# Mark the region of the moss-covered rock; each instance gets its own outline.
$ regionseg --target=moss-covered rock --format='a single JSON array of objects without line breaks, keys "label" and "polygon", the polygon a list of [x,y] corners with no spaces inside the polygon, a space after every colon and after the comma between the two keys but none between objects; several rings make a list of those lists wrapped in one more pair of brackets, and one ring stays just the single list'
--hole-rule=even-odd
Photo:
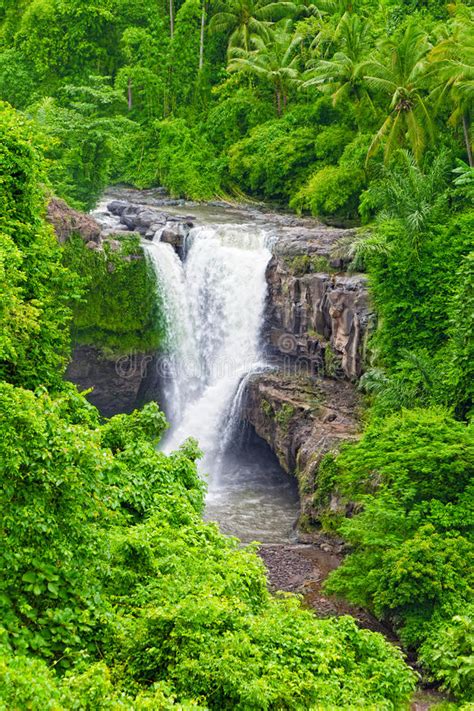
[{"label": "moss-covered rock", "polygon": [[106,356],[124,355],[133,352],[154,352],[159,348],[163,334],[160,304],[157,297],[155,277],[145,258],[138,238],[134,236],[123,236],[119,239],[111,238],[103,241],[98,249],[89,244],[85,244],[81,236],[73,235],[64,246],[64,262],[83,278],[84,297],[73,306],[73,342],[82,345],[92,345],[102,350]]}]

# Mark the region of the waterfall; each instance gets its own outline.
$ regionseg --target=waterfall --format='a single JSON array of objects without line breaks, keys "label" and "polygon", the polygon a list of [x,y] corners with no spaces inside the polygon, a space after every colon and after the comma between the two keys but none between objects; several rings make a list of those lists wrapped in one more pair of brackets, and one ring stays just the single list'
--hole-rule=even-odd
[{"label": "waterfall", "polygon": [[245,375],[263,366],[260,337],[266,293],[265,270],[270,257],[265,231],[252,225],[216,224],[192,229],[186,242],[186,261],[182,263],[169,245],[155,242],[146,247],[151,262],[156,272],[167,332],[167,350],[172,370],[165,390],[171,427],[164,445],[165,452],[175,449],[188,437],[195,437],[204,453],[202,468],[214,476],[223,438],[229,437],[228,416],[234,397]]},{"label": "waterfall", "polygon": [[239,428],[241,421],[241,416],[244,405],[244,400],[248,387],[248,385],[252,377],[260,373],[274,369],[262,363],[257,363],[254,368],[248,371],[240,380],[227,413],[225,424],[221,441],[220,451],[223,455],[232,444],[236,444],[239,448],[243,443],[245,436],[245,431]]},{"label": "waterfall", "polygon": [[184,412],[185,398],[194,396],[196,389],[196,381],[199,382],[199,367],[198,352],[192,322],[186,281],[181,261],[171,245],[157,241],[144,243],[145,252],[156,275],[157,290],[164,323],[165,339],[162,356],[159,362],[164,389],[167,416],[172,424],[180,421]]}]

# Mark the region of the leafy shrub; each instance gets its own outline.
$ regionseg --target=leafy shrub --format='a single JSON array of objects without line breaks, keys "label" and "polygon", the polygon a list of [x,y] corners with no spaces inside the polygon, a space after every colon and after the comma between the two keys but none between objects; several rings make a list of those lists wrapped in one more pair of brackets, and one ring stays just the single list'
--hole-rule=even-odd
[{"label": "leafy shrub", "polygon": [[129,150],[116,174],[116,178],[139,187],[166,186],[172,195],[186,197],[197,200],[205,200],[214,197],[221,192],[221,175],[225,161],[217,158],[215,150],[199,128],[190,129],[184,120],[175,118],[154,122],[151,128],[138,136],[130,135]]},{"label": "leafy shrub", "polygon": [[68,354],[70,313],[67,304],[70,299],[78,296],[79,291],[77,278],[61,265],[61,255],[52,229],[44,223],[45,199],[40,185],[45,179],[45,163],[39,152],[32,125],[5,104],[0,104],[0,202],[2,206],[0,217],[0,272],[2,276],[2,294],[0,298],[0,314],[5,318],[0,339],[0,375],[3,379],[30,387],[41,385],[60,387],[62,373]]},{"label": "leafy shrub", "polygon": [[[360,442],[345,449],[331,466],[331,482],[346,498],[359,504],[359,513],[341,523],[340,530],[353,546],[353,551],[340,568],[331,574],[326,587],[329,591],[345,595],[354,602],[371,607],[379,617],[390,619],[397,627],[404,643],[417,648],[471,599],[474,585],[474,544],[472,540],[472,510],[474,503],[473,477],[474,469],[474,439],[472,427],[456,421],[443,410],[415,409],[371,422]],[[454,679],[456,663],[460,675],[464,662],[461,652],[457,662],[452,662]],[[423,656],[427,665],[433,659],[428,652]],[[437,662],[431,672],[437,675]]]},{"label": "leafy shrub", "polygon": [[6,49],[0,53],[0,95],[4,101],[6,101],[16,108],[21,109],[31,103],[35,88],[34,77],[31,68],[25,60],[21,53],[14,49]]},{"label": "leafy shrub", "polygon": [[345,126],[336,124],[324,127],[319,131],[315,140],[315,152],[316,158],[324,164],[336,164],[343,154],[346,147],[353,138],[353,132]]},{"label": "leafy shrub", "polygon": [[105,79],[91,76],[83,86],[67,85],[62,88],[60,100],[47,96],[28,109],[35,121],[37,131],[41,135],[49,163],[48,176],[57,194],[80,209],[91,209],[108,183],[114,154],[122,150],[121,145],[125,135],[133,130],[133,123],[118,115],[110,118],[106,115],[110,108],[116,106],[117,115],[123,107],[124,101],[122,94],[111,87]]},{"label": "leafy shrub", "polygon": [[251,131],[249,136],[231,147],[229,151],[229,173],[231,178],[241,188],[254,195],[272,199],[287,199],[306,176],[308,168],[315,159],[314,144],[316,135],[314,129],[308,126],[294,126],[288,115],[285,121],[273,120],[260,125]]},{"label": "leafy shrub", "polygon": [[474,694],[474,663],[473,659],[474,643],[474,608],[473,604],[462,606],[462,608],[458,614],[440,624],[427,638],[420,649],[420,658],[423,664],[431,670],[432,678],[437,681],[441,681],[444,688],[449,688],[460,698],[471,702]]},{"label": "leafy shrub", "polygon": [[211,108],[206,118],[206,132],[210,141],[220,149],[226,148],[242,139],[247,134],[258,124],[262,122],[262,118],[270,119],[274,112],[273,105],[257,101],[252,91],[240,89],[227,98],[223,98]]},{"label": "leafy shrub", "polygon": [[308,209],[313,215],[321,217],[334,217],[344,220],[352,218],[357,214],[358,202],[358,197],[364,184],[364,176],[362,171],[348,167],[332,166],[326,166],[315,173],[291,202],[291,206],[300,209]]},{"label": "leafy shrub", "polygon": [[123,354],[134,351],[156,351],[163,337],[163,326],[160,319],[162,311],[156,290],[155,277],[147,261],[137,238],[122,238],[118,246],[105,242],[103,253],[88,249],[80,237],[72,237],[63,248],[63,262],[83,279],[84,297],[73,305],[73,337],[76,342],[94,345],[101,348],[108,353]]},{"label": "leafy shrub", "polygon": [[[463,257],[471,248],[470,241],[474,212],[470,211],[452,218],[445,226],[436,225],[424,236],[416,251],[405,229],[396,222],[386,222],[377,229],[383,230],[389,243],[395,246],[384,255],[374,256],[369,263],[375,302],[382,320],[382,326],[377,333],[377,345],[381,350],[386,363],[395,363],[401,348],[411,350],[414,343],[421,347],[425,346],[432,352],[446,342],[450,323],[449,304],[448,296],[456,285],[457,273]],[[433,289],[434,282],[438,286]]]},{"label": "leafy shrub", "polygon": [[292,198],[290,206],[299,211],[307,210],[316,216],[344,221],[357,219],[360,195],[366,184],[366,173],[364,169],[364,165],[367,142],[367,137],[363,135],[359,136],[350,142],[351,133],[341,127],[330,127],[323,132],[322,137],[328,134],[329,146],[324,152],[317,144],[317,151],[326,160],[330,159],[335,160],[340,156],[338,165],[327,165],[318,169]]}]

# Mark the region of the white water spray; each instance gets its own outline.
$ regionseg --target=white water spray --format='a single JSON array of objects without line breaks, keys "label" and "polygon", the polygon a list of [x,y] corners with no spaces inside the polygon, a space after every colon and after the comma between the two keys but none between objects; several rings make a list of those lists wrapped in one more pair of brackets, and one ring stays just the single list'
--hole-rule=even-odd
[{"label": "white water spray", "polygon": [[217,473],[215,467],[224,438],[228,436],[228,414],[242,378],[248,373],[262,367],[260,337],[266,293],[265,270],[270,257],[265,232],[250,225],[223,224],[194,228],[188,237],[186,263],[182,264],[169,245],[154,243],[147,248],[159,282],[160,299],[164,307],[169,350],[174,370],[166,392],[171,429],[164,446],[166,451],[174,450],[188,437],[196,438],[205,455],[201,467],[215,477]]},{"label": "white water spray", "polygon": [[199,381],[199,356],[195,340],[193,326],[191,322],[187,286],[181,261],[171,245],[156,241],[145,244],[145,250],[157,277],[157,289],[163,317],[166,340],[164,346],[165,353],[160,362],[168,417],[172,424],[180,421],[183,415],[186,399],[196,394]]}]

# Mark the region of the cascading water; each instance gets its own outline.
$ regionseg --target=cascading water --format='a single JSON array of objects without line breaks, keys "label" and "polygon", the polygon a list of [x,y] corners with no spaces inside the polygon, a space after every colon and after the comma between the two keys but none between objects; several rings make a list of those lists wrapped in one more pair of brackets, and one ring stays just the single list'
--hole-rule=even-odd
[{"label": "cascading water", "polygon": [[198,350],[193,327],[188,296],[188,289],[182,264],[171,245],[157,241],[145,243],[146,252],[157,277],[157,291],[163,317],[166,337],[165,352],[160,362],[168,420],[173,424],[180,422],[183,416],[186,401],[193,398],[198,392],[200,363]]},{"label": "cascading water", "polygon": [[170,430],[163,444],[164,451],[169,452],[177,448],[187,437],[194,437],[205,454],[199,465],[203,475],[208,475],[207,517],[218,521],[226,532],[238,535],[244,540],[258,539],[267,541],[288,540],[297,509],[297,498],[294,486],[262,447],[239,453],[225,451],[234,434],[234,425],[239,419],[242,397],[249,374],[265,368],[260,339],[266,294],[265,272],[270,256],[267,232],[252,225],[222,223],[193,228],[187,237],[185,262],[181,262],[171,246],[157,240],[144,246],[157,276],[158,294],[164,316],[167,335],[164,387]]},{"label": "cascading water", "polygon": [[[214,466],[220,450],[226,415],[241,378],[261,362],[260,332],[266,293],[265,270],[271,254],[265,246],[265,233],[239,226],[227,225],[194,228],[188,238],[188,253],[184,268],[184,275],[188,312],[180,315],[181,322],[190,322],[192,330],[191,348],[180,339],[175,353],[180,363],[179,386],[181,400],[187,403],[181,417],[174,421],[165,447],[168,451],[174,449],[188,436],[196,437],[204,453],[203,468],[215,475]],[[189,362],[189,352],[192,348],[196,350],[199,360],[196,374],[195,361]],[[173,330],[182,330],[184,325],[175,322]]]}]

